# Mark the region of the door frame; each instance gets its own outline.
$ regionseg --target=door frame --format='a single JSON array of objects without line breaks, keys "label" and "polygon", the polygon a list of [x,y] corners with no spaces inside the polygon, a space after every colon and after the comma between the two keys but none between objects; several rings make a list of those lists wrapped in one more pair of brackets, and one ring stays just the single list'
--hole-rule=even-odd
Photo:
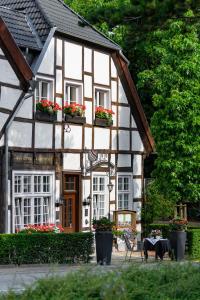
[{"label": "door frame", "polygon": [[[76,219],[75,230],[75,232],[79,232],[82,231],[82,203],[81,199],[82,191],[82,185],[81,174],[76,172],[68,172],[64,171],[63,173],[62,171],[62,192],[63,196],[65,195],[64,184],[64,179],[66,175],[69,176],[73,176],[77,177],[78,187],[77,195],[78,207],[78,215]],[[63,224],[63,207],[62,209],[61,218]]]}]

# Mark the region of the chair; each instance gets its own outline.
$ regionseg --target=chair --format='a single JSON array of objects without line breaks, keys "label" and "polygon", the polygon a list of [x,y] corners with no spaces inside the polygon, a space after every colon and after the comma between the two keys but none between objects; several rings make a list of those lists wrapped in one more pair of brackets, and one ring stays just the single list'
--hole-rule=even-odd
[{"label": "chair", "polygon": [[[134,248],[136,245],[136,238],[132,238],[126,234],[123,235],[127,250],[126,253],[125,262],[128,259],[129,262],[131,259],[132,253],[135,251]],[[143,245],[138,242],[138,247],[140,252],[141,250],[141,257],[142,261],[144,260],[143,249]],[[130,252],[129,259],[128,256],[128,252]]]}]

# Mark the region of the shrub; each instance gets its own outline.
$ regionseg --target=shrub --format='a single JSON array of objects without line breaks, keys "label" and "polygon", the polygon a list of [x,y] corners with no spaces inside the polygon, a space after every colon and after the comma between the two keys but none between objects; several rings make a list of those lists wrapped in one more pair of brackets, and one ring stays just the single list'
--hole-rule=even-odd
[{"label": "shrub", "polygon": [[149,300],[179,300],[186,299],[195,300],[199,298],[200,291],[200,287],[199,283],[200,279],[200,265],[192,266],[188,264],[182,265],[178,264],[168,265],[155,265],[149,268],[146,264],[141,267],[134,265],[129,268],[111,271],[105,274],[105,269],[103,273],[98,269],[90,268],[85,271],[74,272],[63,278],[51,278],[40,280],[37,285],[26,290],[19,295],[14,294],[4,295],[0,296],[0,299],[9,300],[19,299],[28,300],[36,300],[40,299],[45,300],[58,300],[62,299],[79,300],[104,300],[102,299],[109,300],[115,299],[120,300],[136,300],[140,299]]},{"label": "shrub", "polygon": [[68,234],[62,233],[58,234],[46,233],[47,234],[39,233],[32,234],[0,234],[0,264],[24,264],[47,263],[64,263],[78,261],[88,262],[91,255],[93,251],[93,233],[76,233]]},{"label": "shrub", "polygon": [[196,259],[200,259],[200,229],[189,229],[187,233],[188,245],[188,253],[191,258]]}]

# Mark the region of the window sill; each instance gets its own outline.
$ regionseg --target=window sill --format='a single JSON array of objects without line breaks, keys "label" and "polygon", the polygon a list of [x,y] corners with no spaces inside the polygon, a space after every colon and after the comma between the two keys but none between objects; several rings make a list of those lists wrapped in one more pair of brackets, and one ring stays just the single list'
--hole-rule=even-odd
[{"label": "window sill", "polygon": [[57,114],[50,114],[46,112],[36,111],[35,116],[36,120],[42,121],[46,121],[50,122],[57,121]]},{"label": "window sill", "polygon": [[83,124],[87,123],[86,122],[86,117],[78,116],[65,115],[64,121],[68,123]]},{"label": "window sill", "polygon": [[111,127],[113,125],[113,121],[109,122],[107,121],[109,120],[105,119],[95,118],[94,123],[94,125],[101,127]]}]

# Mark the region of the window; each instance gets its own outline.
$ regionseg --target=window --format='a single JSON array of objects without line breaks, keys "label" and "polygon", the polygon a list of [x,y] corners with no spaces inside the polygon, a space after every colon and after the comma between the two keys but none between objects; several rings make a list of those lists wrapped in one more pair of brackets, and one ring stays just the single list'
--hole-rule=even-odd
[{"label": "window", "polygon": [[13,183],[14,187],[14,218],[15,230],[20,229],[29,224],[39,225],[48,224],[50,221],[51,210],[51,206],[53,195],[53,190],[52,186],[53,180],[52,175],[46,175],[22,174],[15,174]]},{"label": "window", "polygon": [[81,104],[82,102],[82,86],[78,85],[70,84],[67,83],[66,85],[65,96],[65,100],[68,104],[72,104],[76,103]]},{"label": "window", "polygon": [[100,90],[96,89],[95,92],[95,106],[98,107],[103,107],[109,109],[110,107],[109,95],[109,91],[104,90]]},{"label": "window", "polygon": [[118,209],[120,210],[124,210],[129,209],[129,207],[131,192],[130,176],[119,176],[118,179]]},{"label": "window", "polygon": [[38,82],[38,84],[36,88],[35,99],[36,97],[36,102],[40,101],[41,100],[51,100],[52,102],[53,94],[53,83],[50,81],[41,80],[37,80]]},{"label": "window", "polygon": [[99,219],[105,216],[106,211],[105,210],[106,192],[106,182],[105,177],[101,176],[97,176],[93,177],[93,218],[95,219]]}]

